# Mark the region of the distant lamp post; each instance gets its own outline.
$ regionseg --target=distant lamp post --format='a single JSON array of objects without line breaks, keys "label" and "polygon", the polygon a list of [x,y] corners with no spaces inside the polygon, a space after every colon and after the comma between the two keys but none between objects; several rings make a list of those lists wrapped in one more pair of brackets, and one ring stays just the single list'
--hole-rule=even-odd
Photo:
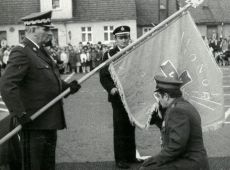
[{"label": "distant lamp post", "polygon": [[71,31],[68,31],[69,40],[71,40],[72,36],[72,35]]}]

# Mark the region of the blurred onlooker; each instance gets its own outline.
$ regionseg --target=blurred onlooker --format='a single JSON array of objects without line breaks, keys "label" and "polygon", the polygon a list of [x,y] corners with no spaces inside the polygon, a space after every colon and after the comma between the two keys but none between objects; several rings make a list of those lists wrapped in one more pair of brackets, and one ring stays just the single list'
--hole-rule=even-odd
[{"label": "blurred onlooker", "polygon": [[103,52],[102,49],[98,48],[96,48],[97,53],[96,60],[96,67],[101,64],[103,56]]},{"label": "blurred onlooker", "polygon": [[86,68],[87,54],[88,47],[86,46],[84,46],[81,52],[80,56],[81,64],[82,72],[85,73],[86,72]]},{"label": "blurred onlooker", "polygon": [[227,38],[223,38],[222,42],[221,43],[221,48],[222,52],[224,52],[228,50],[228,45]]},{"label": "blurred onlooker", "polygon": [[85,53],[86,53],[87,58],[86,59],[86,71],[87,73],[90,72],[92,63],[91,56],[91,48],[88,48]]},{"label": "blurred onlooker", "polygon": [[98,53],[95,48],[92,48],[91,51],[91,55],[92,65],[92,69],[94,69],[96,67],[97,61],[96,62],[98,54]]},{"label": "blurred onlooker", "polygon": [[216,36],[213,36],[211,40],[209,45],[213,50],[214,57],[216,58],[216,57],[221,50],[221,41],[218,40]]},{"label": "blurred onlooker", "polygon": [[81,60],[80,55],[81,54],[79,50],[76,50],[76,73],[80,73],[81,64]]},{"label": "blurred onlooker", "polygon": [[63,62],[64,66],[64,74],[68,73],[68,65],[69,59],[67,54],[66,49],[62,49],[61,52],[60,56],[60,60]]},{"label": "blurred onlooker", "polygon": [[97,45],[97,46],[99,50],[102,50],[102,43],[99,41]]},{"label": "blurred onlooker", "polygon": [[7,47],[3,54],[3,60],[2,58],[3,64],[3,68],[5,68],[7,64],[9,57],[10,51],[10,47]]},{"label": "blurred onlooker", "polygon": [[73,48],[72,46],[69,50],[70,50],[69,53],[69,60],[70,68],[70,72],[76,72],[76,64],[77,60],[76,57],[76,53]]}]

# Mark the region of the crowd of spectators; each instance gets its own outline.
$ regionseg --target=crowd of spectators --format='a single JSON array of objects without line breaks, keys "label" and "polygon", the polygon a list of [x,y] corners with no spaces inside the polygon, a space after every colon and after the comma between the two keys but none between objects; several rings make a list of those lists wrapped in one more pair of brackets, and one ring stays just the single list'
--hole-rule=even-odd
[{"label": "crowd of spectators", "polygon": [[105,51],[107,51],[110,47],[99,42],[96,44],[86,43],[88,44],[84,45],[80,42],[78,46],[74,46],[70,44],[69,44],[65,47],[60,47],[56,46],[52,47],[46,47],[49,52],[51,56],[56,62],[58,65],[61,74],[68,74],[73,72],[76,73],[87,73],[89,72],[100,64],[101,64],[103,55]]},{"label": "crowd of spectators", "polygon": [[216,61],[219,66],[225,66],[230,65],[230,35],[228,38],[220,36],[218,39],[217,34],[213,34],[212,38],[208,40],[205,38],[206,43],[209,45],[210,49],[211,50]]},{"label": "crowd of spectators", "polygon": [[[61,74],[68,74],[73,72],[76,73],[87,73],[89,72],[100,64],[101,64],[104,52],[111,48],[111,46],[106,45],[99,42],[96,44],[92,44],[88,42],[85,46],[80,42],[77,47],[70,44],[64,47],[54,46],[50,46],[46,47],[48,52],[49,52],[51,57],[54,59],[58,66]],[[212,38],[208,39],[204,36],[204,40],[210,48],[216,61],[219,66],[225,66],[230,65],[230,36],[227,38],[217,37],[217,34],[213,34]],[[9,56],[11,49],[15,46],[6,46],[0,48],[0,75],[2,69],[3,71],[7,64]]]},{"label": "crowd of spectators", "polygon": [[[106,51],[111,47],[100,42],[96,44],[92,44],[88,42],[85,46],[80,42],[78,46],[74,46],[70,44],[64,47],[54,46],[48,46],[46,47],[47,51],[57,64],[59,68],[60,73],[63,74],[69,74],[73,72],[76,73],[87,73],[89,72],[100,64],[101,64],[103,55],[105,51]],[[9,56],[11,50],[14,46],[8,47],[10,46],[8,46],[0,48],[0,69],[4,70],[5,66],[6,67]]]}]

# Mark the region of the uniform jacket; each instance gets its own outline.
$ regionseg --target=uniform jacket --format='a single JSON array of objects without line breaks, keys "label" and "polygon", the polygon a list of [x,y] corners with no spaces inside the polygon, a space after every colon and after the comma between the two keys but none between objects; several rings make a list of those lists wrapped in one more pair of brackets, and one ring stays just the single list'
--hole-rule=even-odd
[{"label": "uniform jacket", "polygon": [[[108,66],[104,67],[104,68],[100,70],[100,81],[105,90],[108,92],[108,101],[111,102],[115,101],[120,98],[118,94],[116,95],[111,95],[110,93],[111,89],[116,87],[108,69],[110,67]],[[103,62],[107,60],[110,56],[111,57],[120,51],[118,47],[116,45],[116,47],[110,50],[106,51],[103,57]]]},{"label": "uniform jacket", "polygon": [[[110,94],[111,90],[111,89],[116,87],[108,69],[108,66],[104,67],[106,68],[101,69],[100,74],[100,80],[102,85],[106,90],[108,93],[108,101],[111,102],[113,111],[113,120],[114,134],[113,132],[114,138],[114,157],[116,162],[123,161],[131,161],[135,159],[136,159],[136,155],[135,134],[135,126],[133,126],[130,122],[128,115],[124,107],[119,94],[112,95]],[[109,57],[115,55],[118,51],[119,53],[119,49],[120,48],[116,47],[106,52],[103,57],[103,61],[107,60]]]},{"label": "uniform jacket", "polygon": [[[57,66],[44,49],[45,48],[39,48],[26,37],[23,42],[20,46],[15,47],[10,54],[9,61],[6,69],[4,74],[1,78],[0,85],[1,94],[4,101],[10,112],[10,114],[20,116],[24,112],[31,115],[53,99],[68,87],[67,83],[61,80]],[[61,129],[66,126],[64,117],[63,108],[63,104],[61,100],[51,107],[26,127],[24,128],[33,129]]]},{"label": "uniform jacket", "polygon": [[[204,147],[202,133],[201,123],[201,119],[199,114],[195,108],[188,102],[182,98],[177,98],[166,111],[163,123],[161,128],[162,144],[162,150],[152,161],[159,165],[170,163],[174,161],[176,162],[175,165],[178,169],[182,169],[188,167],[188,159],[192,167],[196,167],[198,170],[202,167],[204,170],[208,170],[206,151]],[[191,164],[194,163],[194,165]]]}]

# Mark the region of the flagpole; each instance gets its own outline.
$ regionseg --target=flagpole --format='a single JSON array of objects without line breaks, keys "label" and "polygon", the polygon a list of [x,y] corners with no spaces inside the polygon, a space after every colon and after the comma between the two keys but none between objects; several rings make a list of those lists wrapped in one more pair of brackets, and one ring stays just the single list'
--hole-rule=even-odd
[{"label": "flagpole", "polygon": [[[151,30],[142,36],[134,42],[123,49],[101,64],[90,72],[88,73],[78,80],[79,85],[92,76],[98,71],[102,68],[109,64],[121,56],[128,51],[132,49],[137,45],[148,37],[152,34],[157,30],[167,24],[174,19],[180,15],[187,10],[189,10],[187,9],[193,5],[190,3],[188,3],[182,8],[160,23]],[[70,88],[68,88],[47,104],[32,115],[31,118],[33,120],[35,119],[43,113],[49,108],[53,105],[60,100],[70,92]],[[7,141],[8,140],[22,129],[22,125],[19,125],[16,127],[10,132],[2,138],[0,140],[0,145]]]}]

